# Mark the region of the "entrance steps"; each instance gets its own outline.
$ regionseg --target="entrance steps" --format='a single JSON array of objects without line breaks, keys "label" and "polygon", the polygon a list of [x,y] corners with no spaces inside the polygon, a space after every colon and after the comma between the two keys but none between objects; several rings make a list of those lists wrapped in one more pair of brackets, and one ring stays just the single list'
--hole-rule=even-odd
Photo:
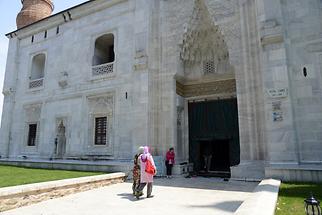
[{"label": "entrance steps", "polygon": [[212,171],[204,172],[206,171],[201,171],[197,173],[198,176],[209,177],[227,178],[230,178],[231,177],[231,173],[228,171]]}]

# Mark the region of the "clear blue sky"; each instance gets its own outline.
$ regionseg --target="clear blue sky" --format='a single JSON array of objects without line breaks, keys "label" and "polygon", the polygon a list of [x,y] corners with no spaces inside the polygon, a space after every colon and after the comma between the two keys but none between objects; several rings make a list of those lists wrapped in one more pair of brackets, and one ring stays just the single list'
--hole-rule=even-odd
[{"label": "clear blue sky", "polygon": [[[0,0],[0,122],[1,120],[3,97],[2,92],[4,76],[6,63],[6,59],[8,46],[8,40],[5,36],[5,34],[10,32],[16,30],[16,17],[22,6],[21,4],[21,0]],[[88,0],[53,0],[55,7],[54,13],[56,13],[68,8],[69,8],[87,1]]]}]

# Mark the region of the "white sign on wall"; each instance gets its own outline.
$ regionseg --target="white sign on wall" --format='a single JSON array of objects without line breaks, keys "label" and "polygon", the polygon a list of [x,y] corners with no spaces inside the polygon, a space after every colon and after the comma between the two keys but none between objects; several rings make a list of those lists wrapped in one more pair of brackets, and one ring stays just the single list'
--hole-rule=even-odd
[{"label": "white sign on wall", "polygon": [[288,89],[286,88],[278,88],[276,89],[268,89],[267,91],[268,95],[272,98],[283,98],[288,96]]}]

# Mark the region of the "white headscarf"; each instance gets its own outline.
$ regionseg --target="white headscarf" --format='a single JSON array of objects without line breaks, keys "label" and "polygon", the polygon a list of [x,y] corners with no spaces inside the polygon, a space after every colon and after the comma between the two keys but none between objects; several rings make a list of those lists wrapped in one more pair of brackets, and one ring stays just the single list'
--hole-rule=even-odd
[{"label": "white headscarf", "polygon": [[147,158],[150,154],[149,151],[149,147],[148,146],[144,146],[144,151],[141,157],[141,159],[144,163],[145,162]]}]

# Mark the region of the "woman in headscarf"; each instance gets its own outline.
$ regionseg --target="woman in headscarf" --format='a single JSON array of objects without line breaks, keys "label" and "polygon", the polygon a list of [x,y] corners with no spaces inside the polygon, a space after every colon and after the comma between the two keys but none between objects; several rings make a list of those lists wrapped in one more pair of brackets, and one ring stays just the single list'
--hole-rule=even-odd
[{"label": "woman in headscarf", "polygon": [[[153,178],[156,173],[156,167],[152,156],[149,152],[149,149],[146,145],[144,148],[144,153],[139,156],[140,166],[141,177],[140,178],[140,184],[135,194],[136,198],[139,198],[139,196],[143,195],[143,192],[142,192],[145,186],[147,185],[147,198],[148,198],[152,197],[151,192],[152,194],[152,188]],[[151,173],[146,172],[146,167],[149,162],[152,166],[153,166],[155,171],[151,175]]]},{"label": "woman in headscarf", "polygon": [[135,192],[138,188],[140,184],[140,166],[139,157],[144,151],[144,147],[142,146],[140,146],[137,152],[134,157],[134,161],[133,174],[133,186],[132,184],[133,195],[135,195]]}]

